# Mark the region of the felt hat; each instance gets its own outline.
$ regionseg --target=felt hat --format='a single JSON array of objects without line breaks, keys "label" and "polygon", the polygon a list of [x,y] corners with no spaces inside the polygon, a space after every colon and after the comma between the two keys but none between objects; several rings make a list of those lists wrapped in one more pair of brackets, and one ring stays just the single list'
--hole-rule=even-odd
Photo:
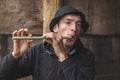
[{"label": "felt hat", "polygon": [[63,6],[62,8],[57,11],[54,17],[51,21],[49,27],[50,31],[53,32],[53,27],[56,26],[54,25],[58,23],[61,18],[65,15],[70,14],[75,14],[80,16],[82,20],[82,27],[84,31],[83,33],[86,32],[89,26],[88,22],[86,21],[84,13],[83,13],[75,8],[71,6],[66,5],[68,6]]}]

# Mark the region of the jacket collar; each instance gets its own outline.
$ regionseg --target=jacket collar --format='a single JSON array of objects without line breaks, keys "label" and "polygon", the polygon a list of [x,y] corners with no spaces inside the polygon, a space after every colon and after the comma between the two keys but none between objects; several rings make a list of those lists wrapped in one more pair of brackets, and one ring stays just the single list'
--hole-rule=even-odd
[{"label": "jacket collar", "polygon": [[[78,40],[75,41],[77,42],[75,42],[73,50],[70,50],[72,51],[68,54],[71,55],[75,53],[75,52],[79,50],[79,51],[83,49],[84,47],[79,38]],[[54,49],[51,44],[47,43],[48,42],[43,42],[43,46],[45,50],[45,52],[46,52],[51,55],[54,54],[55,54]]]}]

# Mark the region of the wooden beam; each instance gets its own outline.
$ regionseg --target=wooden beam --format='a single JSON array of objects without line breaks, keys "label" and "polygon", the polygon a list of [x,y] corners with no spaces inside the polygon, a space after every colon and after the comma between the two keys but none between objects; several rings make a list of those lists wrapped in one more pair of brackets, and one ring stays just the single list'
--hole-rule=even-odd
[{"label": "wooden beam", "polygon": [[49,25],[51,20],[54,16],[57,9],[58,10],[59,9],[62,3],[62,0],[43,0],[43,33],[49,32]]}]

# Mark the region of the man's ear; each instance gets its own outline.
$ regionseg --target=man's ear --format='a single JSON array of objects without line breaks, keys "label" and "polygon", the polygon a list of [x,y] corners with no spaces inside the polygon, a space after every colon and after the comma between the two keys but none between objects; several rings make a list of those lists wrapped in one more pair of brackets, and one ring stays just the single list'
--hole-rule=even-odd
[{"label": "man's ear", "polygon": [[53,28],[54,33],[55,32],[58,32],[58,24],[56,24]]}]

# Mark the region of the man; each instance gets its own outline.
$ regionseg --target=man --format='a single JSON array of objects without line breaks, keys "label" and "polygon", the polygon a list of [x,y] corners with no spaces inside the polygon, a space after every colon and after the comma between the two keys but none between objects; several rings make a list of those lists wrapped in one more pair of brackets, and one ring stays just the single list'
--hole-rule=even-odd
[{"label": "man", "polygon": [[[94,58],[93,54],[88,51],[82,44],[79,38],[78,37],[84,33],[85,33],[89,26],[87,22],[86,21],[84,14],[76,9],[70,6],[65,6],[58,10],[55,16],[52,20],[49,27],[51,32],[50,33],[46,33],[43,35],[44,41],[43,39],[43,43],[37,45],[31,48],[29,48],[29,43],[33,42],[30,40],[13,40],[13,51],[9,54],[4,57],[0,63],[0,80],[14,80],[18,78],[23,77],[30,75],[32,75],[33,79],[34,80],[94,80],[95,78],[95,65]],[[17,30],[12,33],[13,36],[25,36],[28,30],[26,29],[19,29],[21,30]],[[63,36],[69,36],[72,38],[67,39],[63,39]]]}]

